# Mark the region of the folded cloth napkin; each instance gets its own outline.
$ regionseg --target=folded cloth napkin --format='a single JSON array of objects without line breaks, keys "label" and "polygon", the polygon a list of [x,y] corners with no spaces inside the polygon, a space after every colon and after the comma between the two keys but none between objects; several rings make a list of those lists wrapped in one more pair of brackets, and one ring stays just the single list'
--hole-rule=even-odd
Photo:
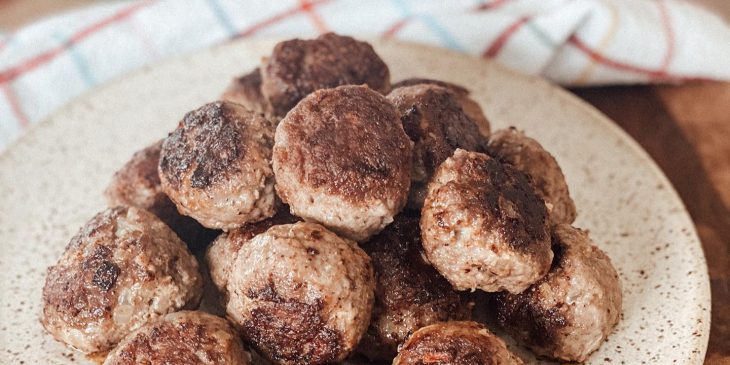
[{"label": "folded cloth napkin", "polygon": [[158,59],[199,49],[233,38],[264,37],[308,37],[328,31],[359,36],[378,36],[437,45],[495,60],[525,73],[539,74],[564,85],[589,85],[615,83],[671,82],[692,79],[730,79],[730,27],[719,18],[687,2],[678,0],[452,0],[448,2],[416,0],[282,0],[278,1],[188,0],[184,1],[150,1],[105,3],[40,21],[11,34],[0,35],[0,150],[17,137],[31,124],[44,118],[57,108],[91,87]]}]

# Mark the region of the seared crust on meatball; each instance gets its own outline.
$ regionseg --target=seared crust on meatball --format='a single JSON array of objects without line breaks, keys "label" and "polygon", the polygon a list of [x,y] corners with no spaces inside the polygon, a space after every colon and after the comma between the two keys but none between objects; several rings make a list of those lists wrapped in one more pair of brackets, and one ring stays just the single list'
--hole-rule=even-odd
[{"label": "seared crust on meatball", "polygon": [[464,321],[462,322],[446,322],[435,324],[422,328],[414,333],[402,347],[392,365],[504,365],[523,364],[522,360],[508,350],[504,342],[483,326],[475,322]]},{"label": "seared crust on meatball", "polygon": [[400,81],[392,85],[392,90],[403,87],[426,84],[440,86],[448,89],[454,93],[463,111],[470,119],[476,123],[482,135],[489,138],[491,129],[490,124],[481,107],[477,102],[470,97],[470,91],[464,87],[453,83],[437,80],[422,78],[408,78]]},{"label": "seared crust on meatball", "polygon": [[185,115],[177,128],[165,140],[162,147],[159,170],[163,190],[176,205],[179,211],[194,218],[206,227],[228,230],[241,226],[246,223],[259,221],[272,216],[275,211],[275,200],[273,172],[270,165],[274,126],[269,120],[237,104],[229,102],[217,102],[207,104]]},{"label": "seared crust on meatball", "polygon": [[158,169],[162,140],[161,140],[135,153],[132,157],[121,169],[116,172],[104,193],[109,206],[131,206],[144,209],[154,214],[170,227],[193,251],[204,247],[218,235],[218,231],[207,229],[192,218],[180,214],[175,205],[162,190]]},{"label": "seared crust on meatball", "polygon": [[245,350],[239,336],[225,319],[200,311],[182,311],[168,314],[154,322],[149,323],[126,337],[105,360],[104,365],[134,365],[138,364],[155,365],[166,365],[170,364],[183,365],[250,365],[250,356]]},{"label": "seared crust on meatball", "polygon": [[211,280],[223,297],[225,303],[227,296],[227,284],[231,268],[236,259],[239,249],[250,240],[257,235],[263,233],[273,226],[277,225],[294,223],[300,220],[300,219],[290,214],[288,206],[281,206],[273,217],[254,223],[248,223],[241,227],[230,231],[219,236],[208,248],[205,258],[210,272]]},{"label": "seared crust on meatball", "polygon": [[403,207],[406,203],[410,181],[410,167],[412,143],[404,131],[393,106],[381,95],[364,86],[342,86],[337,88],[316,91],[305,98],[281,121],[277,128],[273,156],[273,165],[276,177],[276,189],[281,199],[291,207],[292,213],[306,220],[320,223],[341,235],[361,242],[384,228]]},{"label": "seared crust on meatball", "polygon": [[58,340],[86,353],[103,352],[111,349],[127,334],[159,316],[184,308],[193,308],[198,305],[202,292],[202,280],[196,260],[187,249],[182,241],[160,220],[149,212],[131,207],[115,207],[98,214],[92,219],[73,237],[56,265],[49,268],[43,290],[43,312],[41,321],[46,330]]},{"label": "seared crust on meatball", "polygon": [[372,260],[376,275],[375,302],[371,324],[361,342],[358,350],[372,360],[386,360],[391,361],[397,352],[397,348],[417,329],[441,321],[470,319],[471,303],[457,292],[452,287],[433,267],[424,260],[422,251],[418,218],[401,214],[382,232],[362,246]]},{"label": "seared crust on meatball", "polygon": [[408,204],[411,209],[418,210],[422,207],[428,183],[431,177],[440,164],[453,154],[458,147],[470,151],[485,152],[487,147],[487,139],[479,131],[477,124],[466,115],[459,104],[456,94],[448,89],[434,84],[416,84],[418,85],[395,88],[388,96],[388,100],[392,102],[397,110],[406,133],[414,143],[413,156],[411,175],[412,182]]},{"label": "seared crust on meatball", "polygon": [[424,249],[429,260],[439,272],[443,275],[459,290],[478,288],[490,292],[505,290],[516,293],[524,290],[547,273],[553,256],[550,246],[546,206],[529,184],[527,176],[509,165],[503,164],[485,154],[465,151],[460,149],[440,166],[430,183],[420,222],[422,231]]},{"label": "seared crust on meatball", "polygon": [[369,257],[352,241],[341,238],[318,224],[301,222],[294,224],[275,226],[253,238],[240,248],[227,285],[230,298],[226,309],[228,315],[241,330],[244,338],[262,354],[278,364],[325,364],[343,360],[352,352],[368,326],[373,305],[374,275]]},{"label": "seared crust on meatball", "polygon": [[552,237],[555,256],[551,270],[545,277],[520,294],[497,293],[493,301],[498,322],[516,339],[530,348],[539,355],[561,360],[583,362],[589,354],[596,350],[611,332],[620,318],[622,297],[619,277],[608,256],[594,245],[584,231],[562,224],[554,227]]},{"label": "seared crust on meatball", "polygon": [[221,100],[237,103],[257,113],[266,115],[270,114],[270,108],[261,91],[261,86],[262,80],[259,67],[249,73],[239,77],[234,78],[221,96]]},{"label": "seared crust on meatball", "polygon": [[537,193],[546,203],[548,207],[551,224],[572,223],[576,217],[576,207],[570,196],[567,184],[561,169],[554,157],[535,140],[527,136],[522,132],[512,127],[495,132],[492,136],[489,143],[489,150],[492,155],[504,162],[510,164],[531,177],[531,182]]},{"label": "seared crust on meatball", "polygon": [[272,107],[274,115],[283,116],[301,100],[310,93],[320,89],[331,88],[343,85],[365,85],[383,94],[390,92],[390,79],[388,67],[368,43],[359,41],[347,36],[342,36],[332,33],[328,33],[311,40],[293,39],[282,42],[276,45],[270,57],[264,60],[262,67],[262,92]]}]

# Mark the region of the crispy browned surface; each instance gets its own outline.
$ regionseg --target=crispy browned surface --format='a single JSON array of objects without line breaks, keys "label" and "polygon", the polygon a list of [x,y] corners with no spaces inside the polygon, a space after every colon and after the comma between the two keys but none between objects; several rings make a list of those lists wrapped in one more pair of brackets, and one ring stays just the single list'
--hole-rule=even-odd
[{"label": "crispy browned surface", "polygon": [[260,70],[258,67],[247,74],[234,78],[221,96],[222,100],[238,103],[255,112],[262,114],[270,114],[270,107],[261,92],[261,86],[262,80]]},{"label": "crispy browned surface", "polygon": [[399,81],[392,86],[393,90],[402,87],[427,84],[428,85],[437,85],[448,89],[453,92],[464,113],[479,127],[479,130],[483,136],[488,137],[491,129],[490,124],[481,107],[478,103],[469,97],[470,91],[463,86],[448,82],[437,80],[422,78],[410,78]]},{"label": "crispy browned surface", "polygon": [[292,39],[277,44],[271,55],[262,65],[262,92],[272,106],[274,115],[283,116],[300,100],[315,90],[343,85],[367,85],[374,90],[386,94],[390,89],[389,69],[368,43],[357,41],[350,37],[327,33],[312,40]]},{"label": "crispy browned surface", "polygon": [[[498,315],[498,322],[506,328],[514,329],[515,333],[523,333],[519,340],[531,346],[544,347],[554,345],[555,340],[563,329],[571,325],[565,311],[560,308],[566,305],[563,301],[559,306],[545,307],[541,305],[541,300],[537,291],[529,289],[520,295],[511,295],[507,293],[496,293],[493,299]],[[559,262],[561,250],[553,248],[556,255],[556,262]]]},{"label": "crispy browned surface", "polygon": [[226,230],[236,228],[246,223],[260,221],[275,214],[275,200],[273,174],[270,163],[273,142],[274,126],[270,120],[235,103],[222,101],[204,105],[186,114],[175,130],[170,133],[163,143],[159,166],[159,171],[162,189],[175,204],[181,213],[192,217],[206,227]]},{"label": "crispy browned surface", "polygon": [[[548,239],[547,211],[545,205],[530,185],[527,176],[510,165],[505,165],[485,154],[478,153],[458,154],[454,156],[452,169],[458,173],[456,180],[448,183],[437,191],[435,198],[445,193],[452,197],[459,196],[451,208],[474,215],[486,217],[482,229],[499,231],[513,249],[528,252],[535,250],[535,243]],[[443,227],[441,223],[437,223],[438,227]]]},{"label": "crispy browned surface", "polygon": [[[388,197],[405,199],[410,183],[409,169],[411,153],[411,143],[404,131],[393,106],[381,95],[366,87],[356,86],[344,86],[333,89],[321,90],[308,96],[283,119],[277,130],[277,135],[287,133],[286,145],[276,144],[273,153],[274,166],[277,174],[277,191],[285,203],[290,201],[289,194],[298,194],[301,186],[311,189],[317,189],[357,204],[373,199]],[[282,170],[289,171],[296,181],[278,180]]]},{"label": "crispy browned surface", "polygon": [[[119,297],[127,295],[133,286],[140,286],[135,292],[151,295],[170,295],[175,297],[157,298],[170,306],[156,309],[163,313],[180,308],[197,306],[202,290],[202,280],[198,271],[197,263],[181,242],[166,226],[150,213],[136,208],[114,207],[98,214],[82,227],[72,239],[56,265],[49,268],[43,290],[43,314],[41,321],[46,329],[58,338],[68,329],[84,331],[91,326],[98,329],[85,333],[81,344],[72,344],[85,352],[107,351],[128,332],[144,324],[135,322],[147,317],[149,308],[154,303],[139,303],[138,298],[130,298],[128,303],[118,304]],[[114,316],[122,305],[130,307],[125,315],[133,318],[126,322],[118,323]],[[156,284],[161,284],[159,293]]]},{"label": "crispy browned surface", "polygon": [[489,151],[491,155],[497,158],[502,162],[510,164],[529,176],[531,185],[535,188],[535,192],[547,203],[551,205],[549,217],[552,224],[566,223],[571,224],[576,218],[576,209],[572,199],[563,173],[555,158],[536,141],[513,127],[495,132],[491,137],[489,143]]},{"label": "crispy browned surface", "polygon": [[518,294],[547,273],[553,256],[548,231],[547,211],[544,203],[529,184],[528,177],[510,165],[504,164],[485,154],[457,149],[453,156],[443,162],[430,181],[420,220],[424,250],[429,261],[457,289],[464,290],[477,288],[489,292],[506,290]]},{"label": "crispy browned surface", "polygon": [[418,85],[395,88],[388,96],[388,100],[397,108],[404,129],[414,144],[411,177],[413,182],[409,205],[416,209],[421,208],[425,194],[426,184],[438,166],[459,148],[471,151],[486,152],[487,140],[480,132],[477,125],[462,109],[457,98],[457,94],[444,87],[432,84],[416,84]]},{"label": "crispy browned surface", "polygon": [[242,331],[247,340],[252,343],[269,358],[279,363],[292,364],[323,364],[333,362],[341,356],[341,333],[329,327],[321,315],[323,305],[320,300],[313,304],[309,304],[296,300],[280,297],[272,283],[261,290],[249,290],[247,296],[263,303],[253,310],[249,320],[242,324]]},{"label": "crispy browned surface", "polygon": [[425,327],[414,333],[408,340],[401,350],[393,365],[485,365],[522,364],[522,361],[509,351],[503,342],[481,325],[475,322],[445,322]]},{"label": "crispy browned surface", "polygon": [[161,190],[157,166],[159,162],[162,140],[157,142],[141,150],[134,153],[131,159],[119,170],[114,175],[111,182],[105,191],[105,195],[112,206],[117,205],[124,205],[140,207],[151,211],[150,207],[154,207],[163,197],[167,198]]},{"label": "crispy browned surface", "polygon": [[375,280],[370,258],[353,242],[339,237],[318,224],[302,222],[275,226],[244,244],[239,250],[227,284],[229,296],[226,308],[227,314],[240,329],[244,338],[264,356],[281,364],[321,364],[342,361],[352,352],[368,326],[372,309]]},{"label": "crispy browned surface", "polygon": [[207,104],[186,114],[178,127],[165,140],[163,144],[163,151],[159,166],[161,175],[165,177],[171,187],[179,189],[184,180],[189,177],[191,186],[195,188],[203,189],[224,179],[230,175],[237,166],[235,162],[240,156],[246,154],[246,146],[240,143],[243,139],[242,135],[245,131],[245,124],[230,122],[239,119],[240,110],[234,111],[229,104],[221,102]]},{"label": "crispy browned surface", "polygon": [[227,232],[227,235],[231,241],[237,242],[236,246],[240,247],[243,244],[255,236],[264,232],[273,226],[283,224],[289,224],[301,221],[299,217],[294,216],[290,214],[288,206],[283,205],[278,208],[276,215],[272,217],[259,222],[252,223],[248,223],[241,227]]},{"label": "crispy browned surface", "polygon": [[493,296],[493,305],[499,324],[516,339],[530,348],[539,355],[567,361],[584,361],[589,354],[597,349],[619,320],[622,297],[618,274],[606,254],[592,244],[587,233],[566,224],[553,226],[552,245],[555,256],[549,273],[525,291],[518,294],[500,293]]},{"label": "crispy browned surface", "polygon": [[180,365],[249,365],[248,356],[238,335],[228,322],[222,318],[199,311],[183,311],[168,315],[153,323],[147,325],[128,337],[107,358],[103,365],[132,365],[136,364],[159,365],[175,364]]},{"label": "crispy browned surface", "polygon": [[[63,322],[71,326],[83,328],[87,323],[104,319],[109,319],[111,314],[110,306],[116,305],[116,292],[112,290],[120,273],[120,268],[112,260],[112,244],[116,241],[115,226],[115,220],[121,215],[126,213],[126,208],[117,207],[98,214],[83,227],[71,240],[67,246],[64,256],[74,257],[78,255],[83,255],[80,261],[53,266],[48,269],[47,278],[43,291],[43,298],[46,309],[51,306]],[[88,240],[93,248],[88,254],[76,251],[89,245]],[[149,239],[131,247],[140,250],[144,244],[150,244]],[[41,321],[47,324],[49,320],[44,317]],[[83,303],[79,307],[73,303]]]},{"label": "crispy browned surface", "polygon": [[219,231],[207,229],[192,218],[180,214],[174,204],[162,190],[158,170],[162,140],[135,153],[129,161],[119,170],[115,173],[109,185],[105,191],[105,195],[109,206],[132,206],[148,210],[164,222],[194,251],[201,249],[209,243],[218,235]]},{"label": "crispy browned surface", "polygon": [[360,345],[359,351],[374,360],[391,360],[397,352],[397,347],[405,341],[408,336],[420,328],[437,322],[451,320],[464,320],[470,318],[471,306],[467,299],[455,291],[448,282],[429,264],[423,258],[418,217],[401,214],[382,232],[363,245],[363,249],[371,256],[376,275],[375,303],[371,324]]}]

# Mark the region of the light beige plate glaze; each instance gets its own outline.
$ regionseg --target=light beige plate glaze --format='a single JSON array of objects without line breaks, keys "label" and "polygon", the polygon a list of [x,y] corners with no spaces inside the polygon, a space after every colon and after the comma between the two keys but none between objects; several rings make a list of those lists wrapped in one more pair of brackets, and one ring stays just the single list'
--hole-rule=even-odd
[{"label": "light beige plate glaze", "polygon": [[[539,141],[559,159],[580,213],[575,226],[590,230],[592,237],[611,258],[623,281],[624,307],[621,322],[605,344],[587,361],[591,364],[642,364],[701,364],[705,354],[710,324],[710,293],[705,259],[691,220],[668,180],[640,147],[604,116],[568,93],[537,78],[523,76],[484,61],[440,49],[394,43],[374,44],[391,69],[393,80],[415,76],[447,80],[469,86],[496,129],[514,124]],[[60,111],[0,156],[0,363],[49,364],[84,363],[88,360],[44,334],[38,320],[41,292],[46,268],[57,260],[73,233],[105,205],[101,194],[113,172],[127,160],[133,152],[166,135],[188,111],[216,98],[233,76],[249,71],[272,48],[273,42],[237,42],[147,68],[90,93]]]}]

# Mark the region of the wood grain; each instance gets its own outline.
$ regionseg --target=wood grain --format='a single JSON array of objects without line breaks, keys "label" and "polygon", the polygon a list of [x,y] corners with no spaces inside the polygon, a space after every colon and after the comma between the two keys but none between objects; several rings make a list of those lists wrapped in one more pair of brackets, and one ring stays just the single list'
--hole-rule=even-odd
[{"label": "wood grain", "polygon": [[708,263],[712,290],[712,320],[709,344],[705,363],[709,365],[730,365],[730,294],[730,191],[730,83],[718,82],[706,82],[672,86],[649,86],[601,87],[570,90],[606,114],[640,143],[667,175],[682,198],[698,229]]}]

